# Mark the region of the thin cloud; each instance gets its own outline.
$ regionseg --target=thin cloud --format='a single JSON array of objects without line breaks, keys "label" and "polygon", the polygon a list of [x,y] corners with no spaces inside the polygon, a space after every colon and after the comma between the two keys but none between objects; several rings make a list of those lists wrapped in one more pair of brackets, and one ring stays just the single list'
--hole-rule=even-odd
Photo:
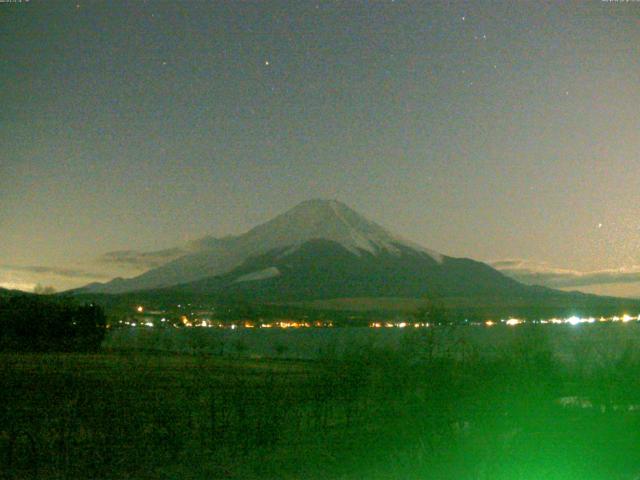
[{"label": "thin cloud", "polygon": [[73,269],[47,266],[19,265],[0,265],[0,269],[8,271],[44,275],[53,275],[58,277],[73,278],[88,278],[103,279],[110,278],[109,276],[103,273],[84,271],[86,270]]},{"label": "thin cloud", "polygon": [[524,283],[534,285],[541,285],[553,288],[585,287],[595,285],[630,283],[640,283],[640,265],[616,269],[608,269],[589,271],[583,271],[554,268],[545,263],[519,259],[507,259],[491,262],[492,266],[506,275]]},{"label": "thin cloud", "polygon": [[97,259],[100,263],[122,267],[137,269],[155,268],[164,264],[185,254],[186,252],[179,248],[172,248],[156,251],[144,252],[133,250],[122,250],[107,252]]}]

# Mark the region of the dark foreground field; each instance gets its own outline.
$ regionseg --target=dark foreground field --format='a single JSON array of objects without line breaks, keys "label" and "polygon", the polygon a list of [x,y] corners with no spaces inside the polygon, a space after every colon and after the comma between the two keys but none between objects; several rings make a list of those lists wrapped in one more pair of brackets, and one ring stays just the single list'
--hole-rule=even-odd
[{"label": "dark foreground field", "polygon": [[497,356],[432,356],[433,337],[419,331],[406,339],[401,350],[359,348],[338,358],[329,356],[310,362],[189,355],[126,353],[80,354],[0,354],[0,478],[85,479],[516,479],[612,479],[640,479],[640,361],[632,349],[610,365],[576,361],[571,369],[556,360],[535,328],[524,332]]}]

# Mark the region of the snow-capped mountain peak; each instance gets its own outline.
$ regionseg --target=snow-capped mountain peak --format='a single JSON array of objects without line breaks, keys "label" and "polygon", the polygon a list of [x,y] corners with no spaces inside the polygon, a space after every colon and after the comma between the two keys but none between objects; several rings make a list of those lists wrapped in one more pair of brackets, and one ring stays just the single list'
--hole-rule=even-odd
[{"label": "snow-capped mountain peak", "polygon": [[375,254],[383,249],[391,253],[400,254],[399,246],[405,246],[414,249],[418,249],[430,255],[437,260],[441,259],[439,254],[415,245],[392,234],[384,228],[361,215],[343,203],[336,200],[315,199],[303,202],[272,220],[256,227],[245,234],[248,241],[257,246],[267,247],[266,250],[285,247],[294,248],[310,240],[321,239],[338,243],[358,256],[363,251]]},{"label": "snow-capped mountain peak", "polygon": [[315,240],[323,240],[336,243],[358,257],[366,253],[377,255],[383,252],[400,256],[403,249],[425,253],[438,262],[442,261],[442,255],[414,244],[394,235],[381,226],[361,215],[340,201],[334,200],[317,199],[306,201],[243,234],[218,238],[206,237],[190,244],[182,256],[131,279],[89,286],[88,290],[114,293],[168,286],[226,273],[237,267],[249,258],[279,250],[289,255],[308,242]]}]

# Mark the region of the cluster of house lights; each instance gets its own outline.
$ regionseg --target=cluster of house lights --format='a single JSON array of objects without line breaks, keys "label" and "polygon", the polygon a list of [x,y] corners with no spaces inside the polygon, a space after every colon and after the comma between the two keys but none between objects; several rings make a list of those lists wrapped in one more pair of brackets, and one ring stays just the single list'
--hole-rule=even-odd
[{"label": "cluster of house lights", "polygon": [[[259,321],[242,321],[234,323],[227,323],[205,319],[196,318],[192,319],[185,315],[181,315],[178,321],[171,321],[165,317],[160,318],[159,322],[161,326],[172,326],[176,328],[184,327],[219,328],[234,329],[243,328],[251,329],[256,328],[280,328],[284,329],[289,328],[325,328],[334,326],[333,321],[325,320],[308,321],[298,320],[276,320],[271,322]],[[148,318],[140,321],[124,320],[120,320],[118,324],[134,327],[153,327],[157,325],[157,321],[152,321]],[[144,313],[144,306],[138,306],[134,308],[137,313]]]},{"label": "cluster of house lights", "polygon": [[[271,322],[255,321],[243,321],[229,324],[205,319],[189,319],[186,315],[182,315],[177,323],[171,323],[165,316],[159,320],[161,324],[167,323],[176,328],[182,327],[228,328],[233,330],[239,328],[325,328],[334,326],[333,321],[317,321],[279,320]],[[465,320],[465,324],[490,327],[501,325],[512,327],[524,324],[536,324],[573,325],[615,322],[627,323],[634,321],[640,321],[640,315],[636,316],[625,314],[621,316],[603,317],[585,317],[573,316],[565,318],[558,318],[531,320],[512,318],[496,320],[487,320],[483,322],[469,321]],[[389,321],[375,321],[369,323],[369,328],[423,328],[430,327],[434,324],[425,322]],[[147,319],[143,321],[137,321],[120,320],[120,324],[136,327],[155,327],[155,323]],[[138,314],[144,312],[144,306],[139,306],[135,309]]]},{"label": "cluster of house lights", "polygon": [[[471,322],[465,321],[465,324],[472,325],[483,325],[487,327],[492,327],[498,325],[506,325],[511,327],[524,324],[566,324],[570,325],[591,324],[598,322],[618,322],[627,323],[633,321],[640,321],[640,315],[636,316],[631,316],[626,314],[621,316],[603,317],[596,318],[594,317],[583,317],[573,316],[566,318],[558,318],[535,320],[530,320],[515,318],[502,319],[497,321],[489,320],[482,322]],[[390,322],[372,322],[368,325],[372,328],[399,328],[412,327],[416,328],[431,327],[430,323],[391,322]]]}]

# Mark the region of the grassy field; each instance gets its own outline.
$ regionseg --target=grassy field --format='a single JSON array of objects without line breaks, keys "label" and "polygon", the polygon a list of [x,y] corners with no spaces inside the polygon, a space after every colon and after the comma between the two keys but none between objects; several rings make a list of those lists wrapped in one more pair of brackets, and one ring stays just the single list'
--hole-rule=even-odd
[{"label": "grassy field", "polygon": [[[105,350],[120,351],[145,351],[194,354],[272,358],[281,357],[311,360],[318,360],[330,355],[340,357],[353,351],[372,350],[393,350],[399,353],[416,337],[424,334],[431,337],[429,348],[435,349],[440,356],[469,355],[494,356],[507,355],[514,344],[522,343],[530,333],[528,328],[500,325],[492,327],[460,325],[430,328],[428,333],[420,333],[411,328],[369,328],[365,327],[335,328],[266,329],[172,328],[112,328],[103,343]],[[544,345],[556,359],[580,369],[593,365],[600,367],[613,365],[629,350],[640,349],[640,322],[598,323],[575,326],[569,325],[539,325],[537,329],[544,338]]]},{"label": "grassy field", "polygon": [[614,364],[582,370],[569,369],[552,354],[544,337],[533,329],[493,357],[432,355],[434,338],[423,332],[405,340],[400,350],[361,346],[339,357],[328,356],[311,361],[130,352],[91,354],[0,354],[0,478],[87,479],[478,479],[636,479],[640,473],[640,362],[634,349],[626,351]]}]

